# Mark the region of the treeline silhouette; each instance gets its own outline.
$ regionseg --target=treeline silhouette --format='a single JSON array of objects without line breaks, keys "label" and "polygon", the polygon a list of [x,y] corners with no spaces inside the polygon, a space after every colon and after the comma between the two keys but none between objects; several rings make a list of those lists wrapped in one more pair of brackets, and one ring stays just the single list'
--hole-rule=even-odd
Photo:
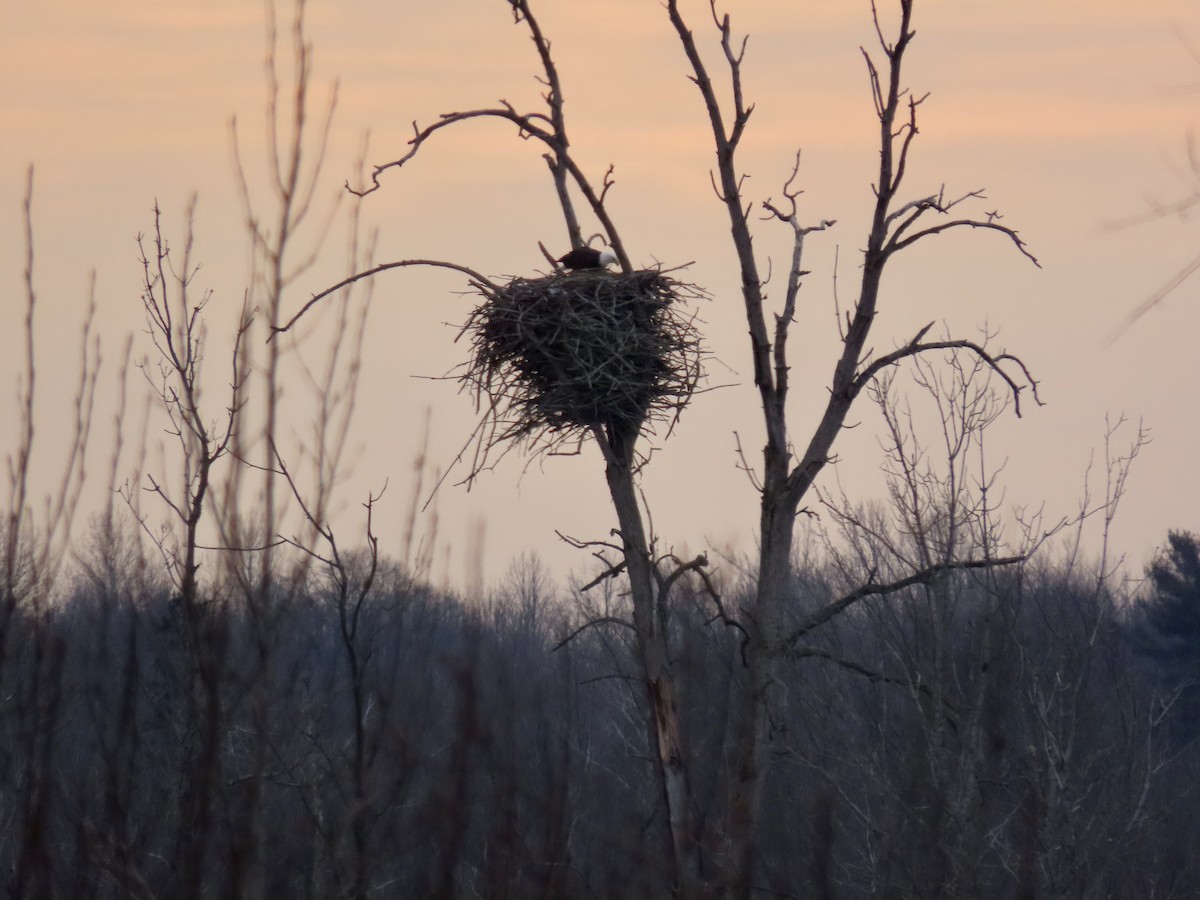
[{"label": "treeline silhouette", "polygon": [[[808,462],[823,469],[855,395],[871,397],[883,413],[882,466],[890,508],[858,510],[832,486],[806,506],[786,485],[804,469],[786,429],[787,365],[769,349],[758,276],[749,279],[748,318],[764,323],[755,372],[778,380],[764,406],[771,442],[762,497],[776,491],[758,560],[677,558],[645,527],[632,440],[606,458],[618,528],[605,540],[572,541],[602,559],[588,588],[555,585],[534,557],[517,560],[504,583],[463,596],[428,584],[436,527],[416,542],[417,499],[439,471],[421,450],[404,538],[382,547],[370,516],[385,487],[368,496],[360,549],[330,523],[361,370],[365,325],[369,274],[432,261],[412,258],[376,266],[353,210],[347,279],[295,306],[296,278],[316,257],[295,240],[311,209],[332,117],[307,116],[311,51],[295,4],[290,81],[276,69],[274,7],[268,4],[268,165],[261,197],[234,152],[254,271],[237,316],[230,355],[211,351],[189,206],[174,257],[155,205],[152,234],[139,241],[148,358],[124,350],[105,512],[82,541],[74,530],[101,365],[90,306],[63,478],[41,514],[32,499],[35,418],[58,406],[35,394],[32,169],[26,187],[25,355],[0,548],[0,893],[11,898],[429,898],[765,900],[769,898],[1200,898],[1200,553],[1195,535],[1174,532],[1140,588],[1107,559],[1108,530],[1145,430],[1122,457],[1106,442],[1105,495],[1058,524],[1015,510],[1014,541],[994,510],[1002,489],[982,452],[981,433],[1023,389],[998,361],[1014,363],[1036,397],[1036,382],[1016,357],[961,340],[924,342],[930,327],[860,370],[886,257],[944,226],[903,234],[923,212],[948,212],[941,195],[890,208],[916,118],[897,75],[912,3],[901,2],[901,39],[881,48],[895,77],[883,80],[870,64],[890,189],[878,190],[874,248],[828,411]],[[128,370],[139,366],[167,440],[149,464],[145,435],[134,475],[122,455]],[[280,337],[321,297],[331,299],[308,357]],[[933,405],[930,431],[886,370],[904,360]],[[738,134],[748,115],[727,19],[714,22],[724,40]],[[746,223],[728,136],[718,139],[733,227]],[[296,426],[281,400],[285,381],[295,408],[313,416],[310,439],[289,440]],[[1104,529],[1100,558],[1088,564],[1079,550],[1087,520]],[[1028,256],[1016,233],[987,217],[948,223],[1003,232]],[[673,1],[666,6],[685,49],[693,40]],[[748,231],[738,249],[745,272],[757,272]],[[822,521],[796,541],[793,526],[817,509]],[[556,128],[548,146],[565,160],[568,143]],[[784,336],[794,308],[788,300],[773,333]],[[205,391],[204,359],[223,360]],[[537,32],[525,1],[509,10]],[[566,165],[550,165],[565,199]],[[420,137],[472,112],[443,116]],[[557,81],[545,44],[546,83]]]},{"label": "treeline silhouette", "polygon": [[[535,558],[519,559],[506,582],[481,598],[439,593],[385,562],[349,631],[345,607],[320,576],[276,580],[274,596],[249,598],[236,582],[206,584],[192,609],[139,555],[125,529],[99,528],[55,597],[39,601],[34,573],[20,567],[6,590],[0,674],[0,871],[11,898],[238,897],[646,898],[671,896],[668,837],[643,719],[648,709],[624,627],[600,620],[618,615],[624,602],[617,583],[582,594],[555,588]],[[753,897],[1187,897],[1200,895],[1200,818],[1194,794],[1200,775],[1194,699],[1200,594],[1195,537],[1181,533],[1156,565],[1151,594],[1140,604],[1074,559],[963,573],[860,604],[816,630],[787,671],[784,753],[773,759],[756,834]],[[683,676],[682,719],[701,762],[691,773],[700,818],[725,773],[732,682],[744,676],[740,633],[714,620],[705,598],[685,592],[677,596],[671,644]],[[810,552],[796,568],[792,595],[797,618],[843,589],[847,574]],[[749,585],[727,584],[726,601],[733,613]],[[726,836],[705,828],[713,859]]]}]

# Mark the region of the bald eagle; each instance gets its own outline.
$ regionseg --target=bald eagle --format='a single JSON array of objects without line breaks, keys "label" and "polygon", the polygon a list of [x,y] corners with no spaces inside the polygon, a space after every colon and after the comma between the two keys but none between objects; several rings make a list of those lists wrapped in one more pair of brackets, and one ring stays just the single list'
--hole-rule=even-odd
[{"label": "bald eagle", "polygon": [[616,255],[609,249],[601,250],[589,247],[577,247],[558,259],[557,261],[569,270],[594,269],[603,269],[618,262]]}]

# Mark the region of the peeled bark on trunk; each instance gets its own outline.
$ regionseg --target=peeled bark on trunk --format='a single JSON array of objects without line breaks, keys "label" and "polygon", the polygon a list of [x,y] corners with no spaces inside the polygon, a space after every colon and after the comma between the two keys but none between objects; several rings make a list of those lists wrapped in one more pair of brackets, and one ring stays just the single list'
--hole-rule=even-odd
[{"label": "peeled bark on trunk", "polygon": [[638,662],[646,690],[650,731],[654,739],[654,749],[667,815],[676,897],[697,900],[707,896],[702,873],[699,835],[679,717],[678,694],[669,654],[667,612],[660,608],[654,565],[636,493],[633,458],[634,440],[597,432],[597,438],[606,459],[606,479],[618,519],[632,602]]}]

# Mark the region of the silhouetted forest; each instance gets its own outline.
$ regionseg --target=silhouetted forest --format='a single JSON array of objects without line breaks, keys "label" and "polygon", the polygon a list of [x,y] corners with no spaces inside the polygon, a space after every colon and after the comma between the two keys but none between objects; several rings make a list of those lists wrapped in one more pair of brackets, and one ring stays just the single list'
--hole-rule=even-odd
[{"label": "silhouetted forest", "polygon": [[[590,627],[563,642],[575,627],[622,605],[615,592],[596,597],[555,589],[534,559],[523,559],[487,598],[439,594],[384,563],[360,609],[348,610],[326,579],[311,575],[252,600],[234,583],[207,586],[192,609],[131,550],[127,532],[99,527],[62,596],[38,603],[34,573],[19,567],[6,589],[0,677],[0,868],[11,897],[338,897],[640,898],[670,896],[667,838],[644,722],[647,706],[624,628]],[[1089,569],[1064,561],[954,575],[856,606],[815,632],[786,670],[786,751],[772,760],[755,841],[753,897],[1196,897],[1200,883],[1196,687],[1200,666],[1200,585],[1195,538],[1180,533],[1152,571],[1153,593],[1139,605]],[[691,772],[701,824],[711,792],[722,782],[731,711],[725,701],[744,672],[740,633],[713,620],[703,597],[678,593],[670,643],[683,685],[681,716],[699,763]],[[794,571],[792,614],[799,619],[851,585],[828,564],[810,560]],[[724,835],[706,828],[702,840],[718,860]],[[744,585],[732,584],[725,600],[735,610]]]},{"label": "silhouetted forest", "polygon": [[[602,226],[623,270],[494,282],[461,263],[413,258],[376,265],[353,208],[347,279],[301,300],[294,284],[320,250],[295,243],[312,209],[334,105],[313,132],[308,99],[311,58],[301,3],[294,4],[291,80],[278,77],[273,4],[268,4],[269,177],[256,193],[234,148],[253,271],[227,348],[212,346],[189,209],[173,249],[154,206],[153,233],[139,238],[145,334],[129,341],[118,371],[106,507],[82,535],[77,521],[97,397],[101,357],[93,303],[82,327],[81,358],[61,481],[42,504],[32,485],[47,402],[37,390],[32,169],[27,187],[24,345],[0,539],[0,888],[8,898],[437,898],[441,900],[877,898],[1057,900],[1200,897],[1200,538],[1174,531],[1141,580],[1114,561],[1108,533],[1146,430],[1116,450],[1124,419],[1108,428],[1098,496],[1085,493],[1075,517],[997,508],[1001,471],[983,451],[986,429],[1008,410],[1041,403],[1034,374],[1014,353],[917,324],[904,340],[871,335],[886,263],[919,240],[954,228],[993,234],[1036,264],[1020,236],[992,211],[938,219],[983,194],[901,194],[919,102],[901,83],[913,2],[900,0],[888,37],[872,4],[878,49],[864,52],[880,130],[880,163],[857,296],[836,314],[842,347],[812,439],[789,427],[787,330],[809,314],[798,307],[804,237],[835,223],[800,224],[799,153],[780,200],[761,204],[795,239],[782,306],[769,308],[735,151],[750,115],[730,19],[709,9],[729,97],[716,89],[677,0],[664,4],[713,129],[718,167],[712,181],[731,221],[763,427],[761,465],[737,453],[760,501],[760,520],[733,526],[758,546],[749,558],[710,550],[686,560],[655,530],[640,478],[654,451],[647,436],[685,407],[702,378],[699,319],[661,312],[695,297],[632,265],[605,207],[611,167],[596,191],[569,155],[557,69],[528,0],[509,0],[506,9],[537,47],[547,112],[520,114],[511,105],[447,114],[414,133],[409,154],[375,169],[358,203],[438,129],[480,117],[500,118],[543,145],[574,248],[587,246],[567,176]],[[545,303],[534,339],[488,343],[474,398],[485,415],[467,481],[511,451],[543,452],[565,433],[600,450],[617,528],[567,541],[597,558],[586,585],[556,583],[533,555],[515,561],[503,582],[463,595],[430,586],[434,535],[415,536],[432,460],[418,459],[404,538],[382,548],[371,519],[384,488],[363,502],[365,526],[351,538],[338,518],[373,275],[418,264],[458,271],[479,293],[478,323],[519,286],[523,300],[504,309],[527,326],[530,296]],[[862,505],[818,475],[836,460],[835,439],[874,403],[886,497]],[[152,408],[130,466],[128,373],[143,375]],[[619,415],[591,407],[597,373],[631,378]],[[507,370],[553,341],[530,386]],[[546,402],[564,382],[563,356],[580,381],[568,406]],[[517,389],[501,398],[532,415],[507,421],[492,386]],[[304,340],[286,333],[321,299]],[[613,286],[636,314],[612,317]],[[577,315],[583,294],[596,298],[591,317]],[[167,437],[149,454],[149,423]]]}]

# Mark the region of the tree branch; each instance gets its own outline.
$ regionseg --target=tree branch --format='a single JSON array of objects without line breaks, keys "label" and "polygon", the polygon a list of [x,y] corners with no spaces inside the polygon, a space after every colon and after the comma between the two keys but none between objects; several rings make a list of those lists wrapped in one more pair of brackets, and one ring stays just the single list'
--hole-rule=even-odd
[{"label": "tree branch", "polygon": [[[1005,352],[993,355],[977,342],[964,339],[925,342],[921,340],[932,326],[932,322],[922,328],[906,345],[879,358],[857,373],[833,396],[826,414],[836,405],[847,410],[864,388],[885,368],[896,365],[904,359],[934,350],[968,350],[1002,378],[1011,391],[1016,415],[1021,416],[1020,395],[1027,387],[1039,407],[1045,405],[1038,392],[1039,383],[1032,375],[1027,365],[1018,356]],[[802,461],[788,475],[788,487],[798,501],[815,480],[817,474],[828,461],[827,456],[818,452],[818,447],[831,445],[833,424],[823,421]],[[1003,367],[1005,362],[1017,367],[1025,384],[1021,384]]]},{"label": "tree branch", "polygon": [[[887,684],[908,689],[930,698],[934,698],[934,692],[929,685],[917,682],[908,677],[889,675],[883,672],[869,668],[865,665],[822,648],[807,646],[790,649],[787,655],[791,659],[816,658],[830,662],[864,677],[870,682]],[[943,698],[942,703],[944,716],[953,726],[957,726],[956,711],[949,701]]]},{"label": "tree branch", "polygon": [[833,601],[811,615],[785,638],[781,646],[787,648],[806,635],[862,600],[874,596],[885,596],[913,586],[930,584],[940,577],[953,571],[964,570],[987,569],[1023,563],[1029,559],[1028,554],[1008,557],[957,561],[935,564],[896,581],[882,585],[869,582],[837,600]]},{"label": "tree branch", "polygon": [[436,122],[422,129],[413,121],[414,137],[408,142],[410,149],[399,158],[374,167],[370,175],[372,185],[361,189],[352,188],[348,180],[344,183],[346,190],[359,197],[367,196],[382,187],[378,177],[389,169],[402,167],[415,157],[426,141],[443,128],[475,118],[498,118],[516,124],[521,138],[535,137],[554,149],[555,145],[553,134],[536,123],[540,121],[552,125],[551,120],[543,114],[519,114],[512,105],[502,99],[500,108],[484,108],[441,114]]},{"label": "tree branch", "polygon": [[[875,360],[856,376],[850,390],[856,396],[883,369],[896,365],[904,359],[929,351],[963,349],[969,350],[1002,378],[1009,387],[1013,397],[1015,414],[1020,418],[1020,394],[1028,386],[1035,401],[1040,406],[1044,405],[1038,394],[1038,383],[1032,376],[1024,362],[1018,356],[1005,352],[993,355],[978,343],[964,339],[950,339],[941,341],[923,342],[923,338],[933,326],[932,322],[925,326],[904,346]],[[1002,366],[1002,362],[1010,362],[1018,367],[1027,384],[1021,386]]]},{"label": "tree branch", "polygon": [[500,100],[501,107],[484,108],[444,114],[435,122],[422,129],[413,121],[414,137],[409,141],[410,149],[402,157],[373,168],[370,186],[358,190],[346,182],[345,188],[361,198],[381,188],[380,175],[392,168],[400,168],[415,156],[423,144],[441,129],[476,118],[498,118],[516,124],[521,139],[534,138],[544,143],[548,151],[544,156],[550,170],[566,224],[570,243],[573,248],[583,245],[582,231],[568,189],[567,175],[572,179],[606,232],[608,242],[624,272],[633,271],[632,263],[604,203],[608,190],[613,185],[611,164],[604,177],[602,189],[598,194],[570,154],[563,109],[563,93],[558,73],[550,52],[550,46],[530,8],[528,0],[510,0],[515,24],[526,24],[537,50],[544,74],[540,80],[549,89],[543,96],[550,113],[519,113],[508,101]]},{"label": "tree branch", "polygon": [[604,624],[618,625],[632,630],[636,630],[633,624],[618,617],[610,616],[605,616],[589,620],[561,639],[551,648],[551,652],[555,652],[562,648],[586,630],[593,627]]},{"label": "tree branch", "polygon": [[268,341],[272,340],[276,334],[290,330],[305,313],[318,302],[328,296],[362,279],[370,277],[390,269],[414,266],[425,266],[446,268],[467,274],[478,287],[484,290],[495,290],[499,288],[485,276],[471,268],[452,262],[424,259],[413,259],[382,264],[348,277],[332,286],[314,294],[308,302],[282,326],[272,326]]},{"label": "tree branch", "polygon": [[783,311],[775,316],[773,359],[776,389],[775,402],[777,409],[776,416],[783,417],[788,389],[788,378],[787,343],[791,324],[794,318],[802,277],[808,273],[802,268],[804,245],[807,234],[824,230],[836,224],[836,220],[825,219],[815,226],[800,226],[798,216],[797,199],[803,191],[794,186],[798,176],[801,159],[801,151],[797,150],[792,170],[782,189],[783,196],[787,203],[786,209],[777,205],[770,199],[763,201],[762,206],[769,214],[768,218],[775,218],[789,225],[793,231],[793,242],[792,255],[785,291],[785,299]]},{"label": "tree branch", "polygon": [[[965,219],[954,220],[925,228],[899,240],[899,230],[893,234],[884,251],[889,255],[904,249],[919,240],[954,228],[965,227],[995,230],[1009,237],[1020,253],[1030,260],[1036,267],[1041,268],[1040,262],[1029,250],[1016,230],[1000,224],[993,220],[999,216],[992,212],[987,220]],[[909,221],[900,227],[907,227]],[[937,209],[933,205],[927,208]],[[916,219],[915,214],[910,222]]]}]

